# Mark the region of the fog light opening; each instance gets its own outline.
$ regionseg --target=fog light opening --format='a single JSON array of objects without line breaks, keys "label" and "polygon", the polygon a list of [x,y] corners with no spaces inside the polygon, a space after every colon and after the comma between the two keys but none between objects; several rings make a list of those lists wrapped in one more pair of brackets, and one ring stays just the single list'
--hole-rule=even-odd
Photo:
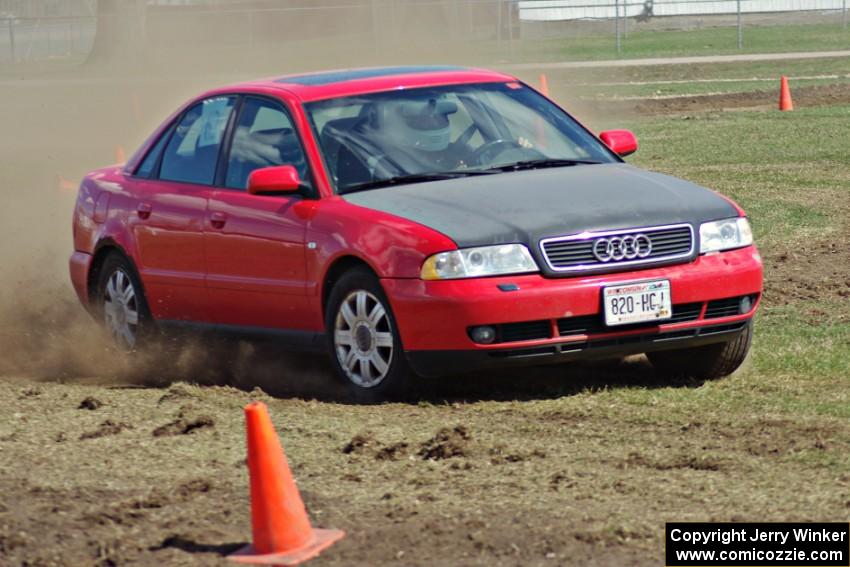
[{"label": "fog light opening", "polygon": [[745,314],[750,312],[752,308],[752,298],[749,296],[745,296],[740,300],[739,309],[739,314]]},{"label": "fog light opening", "polygon": [[496,329],[492,326],[478,326],[470,328],[470,335],[473,341],[480,344],[490,344],[494,342],[496,338]]}]

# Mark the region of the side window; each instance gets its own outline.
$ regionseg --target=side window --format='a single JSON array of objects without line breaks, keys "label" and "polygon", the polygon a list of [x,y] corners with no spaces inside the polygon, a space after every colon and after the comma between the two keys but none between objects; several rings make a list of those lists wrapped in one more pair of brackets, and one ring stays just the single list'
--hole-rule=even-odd
[{"label": "side window", "polygon": [[237,189],[246,189],[249,173],[260,168],[281,165],[294,165],[303,181],[309,179],[307,163],[297,134],[289,116],[281,106],[273,102],[255,98],[247,98],[244,103],[233,136],[227,168],[225,187]]},{"label": "side window", "polygon": [[135,174],[137,177],[148,178],[150,177],[162,151],[174,128],[173,125],[165,131],[149,151],[142,162],[137,169]]},{"label": "side window", "polygon": [[178,181],[201,184],[210,184],[214,182],[219,150],[229,117],[237,97],[230,96],[207,99],[189,109],[181,119],[163,154],[159,178],[165,180]]}]

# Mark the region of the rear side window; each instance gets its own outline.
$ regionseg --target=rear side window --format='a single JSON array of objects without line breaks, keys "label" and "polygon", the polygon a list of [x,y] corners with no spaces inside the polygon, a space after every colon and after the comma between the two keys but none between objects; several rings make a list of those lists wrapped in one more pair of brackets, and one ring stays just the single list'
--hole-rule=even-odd
[{"label": "rear side window", "polygon": [[209,185],[214,182],[219,152],[223,137],[236,97],[230,96],[207,99],[189,109],[180,120],[163,153],[159,179]]},{"label": "rear side window", "polygon": [[308,177],[308,168],[302,146],[288,114],[280,105],[268,100],[253,98],[246,98],[233,134],[225,181],[225,187],[245,190],[250,172],[260,168],[281,165],[293,165],[297,170],[301,179],[306,181]]},{"label": "rear side window", "polygon": [[163,133],[148,153],[136,171],[136,176],[145,178],[149,178],[152,174],[161,153],[173,129],[173,126]]}]

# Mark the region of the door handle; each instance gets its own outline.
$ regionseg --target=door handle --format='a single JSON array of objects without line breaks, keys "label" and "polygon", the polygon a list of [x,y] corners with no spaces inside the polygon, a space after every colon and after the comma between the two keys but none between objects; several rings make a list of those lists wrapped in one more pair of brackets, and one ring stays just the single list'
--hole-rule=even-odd
[{"label": "door handle", "polygon": [[152,210],[152,206],[148,203],[140,203],[137,207],[137,213],[140,219],[145,220],[149,218]]},{"label": "door handle", "polygon": [[213,228],[220,229],[224,227],[227,221],[227,215],[222,212],[213,212],[210,216],[210,222]]}]

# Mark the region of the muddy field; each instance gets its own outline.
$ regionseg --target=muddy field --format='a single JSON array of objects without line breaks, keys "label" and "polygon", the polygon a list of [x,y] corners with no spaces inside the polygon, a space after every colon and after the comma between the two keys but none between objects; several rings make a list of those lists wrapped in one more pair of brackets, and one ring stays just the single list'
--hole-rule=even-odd
[{"label": "muddy field", "polygon": [[[0,549],[8,565],[226,565],[222,557],[249,539],[241,408],[250,399],[262,399],[269,405],[315,523],[348,530],[348,537],[316,561],[316,565],[401,564],[610,565],[659,564],[663,520],[817,519],[847,515],[850,476],[786,461],[791,454],[848,452],[848,425],[816,420],[801,422],[761,416],[731,422],[723,413],[665,416],[660,408],[648,418],[629,418],[629,407],[602,392],[578,391],[601,381],[611,388],[656,387],[645,367],[564,371],[534,376],[543,394],[519,393],[520,401],[464,401],[382,406],[378,409],[293,399],[281,400],[229,388],[174,385],[163,390],[50,384],[0,386],[0,400],[11,412],[0,431],[4,460],[2,491]],[[544,387],[567,380],[576,391],[552,393]],[[691,385],[681,385],[683,395],[700,395]]]},{"label": "muddy field", "polygon": [[[668,98],[647,99],[625,102],[623,111],[634,110],[643,114],[664,114],[694,111],[700,112],[709,111],[719,111],[733,109],[762,109],[775,107],[778,101],[777,91],[774,89],[769,91],[759,90],[758,91],[690,96],[679,96]],[[846,103],[850,98],[850,85],[826,85],[797,88],[794,92],[794,100],[798,105],[810,107]]]},{"label": "muddy field", "polygon": [[[0,565],[226,565],[224,556],[250,540],[242,407],[257,398],[268,404],[315,525],[345,529],[349,535],[315,561],[315,565],[660,565],[665,521],[845,520],[850,516],[850,429],[846,379],[831,366],[775,366],[767,353],[789,345],[777,329],[788,312],[821,329],[845,329],[824,343],[826,350],[845,344],[850,274],[849,238],[845,175],[840,173],[807,199],[819,202],[831,231],[781,242],[765,231],[767,338],[756,338],[756,360],[730,379],[712,383],[660,383],[643,357],[616,362],[533,369],[431,384],[420,401],[365,407],[339,401],[322,359],[283,356],[245,344],[207,350],[202,343],[128,360],[110,351],[96,328],[76,305],[66,275],[74,184],[86,170],[114,161],[117,146],[130,151],[179,101],[222,78],[191,81],[83,77],[65,81],[5,78],[0,86],[0,189],[2,193],[0,335]],[[628,121],[649,113],[670,121],[701,113],[774,104],[766,92],[717,97],[571,104],[592,127],[618,116]],[[795,100],[801,108],[850,103],[846,86],[795,91]],[[802,346],[798,360],[813,358]]]}]

